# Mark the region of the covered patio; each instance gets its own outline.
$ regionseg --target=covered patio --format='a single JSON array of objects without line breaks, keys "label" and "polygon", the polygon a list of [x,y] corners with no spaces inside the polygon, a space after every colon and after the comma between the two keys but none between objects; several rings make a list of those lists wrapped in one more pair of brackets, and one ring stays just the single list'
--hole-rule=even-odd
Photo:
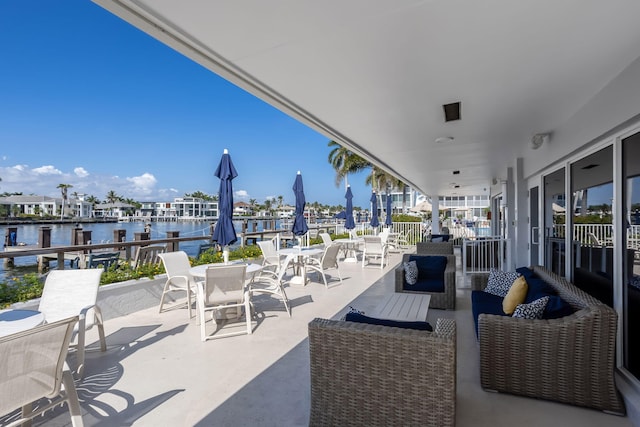
[{"label": "covered patio", "polygon": [[[362,268],[360,264],[340,263],[344,283],[326,287],[315,279],[305,287],[288,287],[287,291],[292,304],[292,318],[288,317],[281,303],[274,299],[260,297],[256,303],[260,321],[252,334],[202,342],[194,319],[188,321],[185,308],[157,314],[157,306],[106,320],[108,352],[88,352],[85,378],[77,385],[85,426],[146,425],[201,426],[244,425],[267,426],[304,426],[308,424],[310,391],[307,325],[313,318],[340,318],[350,306],[371,313],[383,295],[394,292],[393,270],[402,257],[394,252],[389,266],[382,271],[378,267]],[[470,304],[470,292],[459,275],[456,311],[430,309],[427,319],[434,325],[437,318],[454,318],[457,324],[457,397],[456,426],[568,425],[593,426],[632,426],[631,419],[568,405],[504,394],[482,391],[479,378],[479,351],[475,336]],[[34,421],[34,425],[53,426],[70,425],[66,407],[57,409]],[[97,334],[90,333],[87,340],[96,346]],[[458,253],[458,271],[460,275],[460,258]]]}]

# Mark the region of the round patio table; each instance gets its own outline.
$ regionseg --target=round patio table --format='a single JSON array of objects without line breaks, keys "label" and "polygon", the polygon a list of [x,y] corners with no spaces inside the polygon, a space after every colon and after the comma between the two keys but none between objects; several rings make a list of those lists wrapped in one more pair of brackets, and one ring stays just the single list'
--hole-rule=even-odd
[{"label": "round patio table", "polygon": [[0,310],[0,336],[8,335],[26,330],[40,325],[45,322],[45,317],[43,313],[33,310],[9,309],[5,310]]}]

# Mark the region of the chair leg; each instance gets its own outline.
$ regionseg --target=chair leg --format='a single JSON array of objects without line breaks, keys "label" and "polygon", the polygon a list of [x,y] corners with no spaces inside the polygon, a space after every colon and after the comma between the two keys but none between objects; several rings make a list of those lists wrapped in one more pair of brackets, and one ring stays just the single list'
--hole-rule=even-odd
[{"label": "chair leg", "polygon": [[291,316],[291,310],[289,304],[288,298],[282,285],[280,284],[279,286],[282,299],[285,306],[285,308],[289,315],[290,318]]},{"label": "chair leg", "polygon": [[73,378],[70,372],[65,370],[63,373],[62,379],[64,386],[68,405],[71,417],[72,427],[83,427],[82,413],[77,394]]},{"label": "chair leg", "polygon": [[76,374],[79,380],[83,378],[85,366],[85,340],[86,320],[84,316],[81,316],[78,323],[78,327],[77,338],[78,340],[76,353],[77,363],[77,367]]},{"label": "chair leg", "polygon": [[251,314],[251,310],[250,297],[248,291],[245,295],[245,300],[244,305],[245,311],[245,315],[247,330],[247,334],[252,334]]},{"label": "chair leg", "polygon": [[106,340],[104,330],[103,319],[101,311],[98,306],[94,307],[95,318],[95,322],[97,326],[98,330],[100,346],[102,352],[106,351]]}]

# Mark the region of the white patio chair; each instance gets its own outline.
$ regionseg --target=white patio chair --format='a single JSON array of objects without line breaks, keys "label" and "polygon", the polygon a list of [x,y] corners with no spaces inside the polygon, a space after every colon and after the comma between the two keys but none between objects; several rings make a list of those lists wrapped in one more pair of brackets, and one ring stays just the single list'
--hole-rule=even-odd
[{"label": "white patio chair", "polygon": [[[8,426],[30,425],[31,419],[60,404],[67,403],[71,417],[71,422],[74,427],[82,427],[83,423],[80,405],[71,372],[64,367],[70,341],[79,317],[76,316],[50,323],[0,338],[0,359],[2,363],[0,374],[0,416],[6,415],[21,407],[22,411],[21,418],[11,422]],[[32,403],[42,398],[50,400],[36,409],[32,410]]]},{"label": "white patio chair", "polygon": [[326,248],[334,243],[333,242],[329,234],[325,232],[323,232],[319,234],[322,239],[325,247]]},{"label": "white patio chair", "polygon": [[[231,265],[211,266],[206,269],[205,281],[198,284],[197,291],[198,320],[200,324],[201,341],[247,333],[252,335],[250,293],[249,286],[245,286],[246,264],[233,264]],[[246,325],[246,330],[236,331],[220,334],[206,335],[206,313],[211,311],[211,318],[214,324],[218,325],[216,318],[222,319],[228,315],[228,310],[234,308],[241,310],[243,307]],[[238,316],[243,314],[238,310]]]},{"label": "white patio chair", "polygon": [[188,309],[189,318],[192,319],[192,299],[195,295],[196,289],[196,283],[189,271],[191,266],[186,252],[182,251],[160,253],[158,255],[163,263],[167,277],[161,297],[159,309],[160,314],[163,310],[165,295],[176,292],[185,292],[187,297],[186,305]]},{"label": "white patio chair", "polygon": [[76,347],[77,365],[76,373],[79,379],[83,377],[85,365],[85,331],[90,329],[95,325],[97,326],[101,351],[106,351],[106,343],[102,315],[100,309],[96,303],[102,269],[74,269],[70,270],[52,270],[47,275],[39,305],[38,310],[44,314],[46,323],[51,323],[74,316],[78,316],[79,320],[72,333],[77,339],[77,343],[71,347]]},{"label": "white patio chair", "polygon": [[326,271],[332,269],[336,270],[341,284],[342,280],[340,273],[338,263],[338,253],[342,246],[338,244],[333,244],[326,247],[320,260],[313,258],[309,258],[306,268],[316,271],[320,275],[321,275],[326,288],[328,288],[328,283],[326,277]]},{"label": "white patio chair", "polygon": [[133,264],[133,268],[136,269],[144,265],[158,265],[162,262],[159,256],[159,254],[163,253],[167,250],[165,245],[149,245],[147,246],[143,246],[138,248]]},{"label": "white patio chair", "polygon": [[387,246],[383,242],[380,236],[364,236],[364,246],[362,258],[362,267],[364,268],[367,259],[373,258],[375,259],[380,258],[380,268],[383,269],[384,265],[387,255]]},{"label": "white patio chair", "polygon": [[267,271],[272,271],[274,272],[278,270],[280,266],[280,256],[277,251],[277,249],[272,240],[266,240],[264,241],[258,241],[257,243],[262,251],[263,257],[263,265]]},{"label": "white patio chair", "polygon": [[281,264],[278,270],[274,272],[267,270],[250,282],[250,287],[251,295],[262,293],[272,294],[281,298],[290,317],[291,315],[289,301],[283,286],[284,277],[285,273],[289,266],[294,264],[297,257],[295,254],[289,254]]},{"label": "white patio chair", "polygon": [[399,249],[404,250],[402,249],[406,249],[409,247],[408,234],[406,231],[404,232],[399,233],[396,241]]}]

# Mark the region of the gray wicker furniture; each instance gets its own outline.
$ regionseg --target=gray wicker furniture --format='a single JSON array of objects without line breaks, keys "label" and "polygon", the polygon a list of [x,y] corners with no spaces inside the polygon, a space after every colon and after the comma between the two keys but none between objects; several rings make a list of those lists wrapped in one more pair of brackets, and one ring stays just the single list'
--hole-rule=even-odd
[{"label": "gray wicker furniture", "polygon": [[444,275],[444,292],[431,292],[413,291],[405,289],[404,284],[405,278],[403,264],[408,261],[412,254],[404,254],[402,261],[399,266],[395,268],[395,292],[413,292],[428,293],[431,297],[430,308],[455,310],[456,300],[456,255],[448,255],[436,254],[447,257],[447,263]]},{"label": "gray wicker furniture", "polygon": [[[482,314],[478,315],[478,335],[480,350],[480,364],[481,384],[484,390],[504,392],[592,408],[621,415],[625,413],[625,407],[616,388],[614,378],[617,315],[615,311],[579,289],[565,279],[539,266],[530,267],[536,274],[557,291],[558,295],[576,310],[573,314],[557,319],[524,319],[505,316]],[[477,274],[471,276],[472,290],[484,290],[489,274]]]},{"label": "gray wicker furniture", "polygon": [[454,247],[453,242],[416,242],[416,253],[420,255],[445,255],[454,254]]},{"label": "gray wicker furniture", "polygon": [[352,322],[316,319],[309,323],[311,398],[310,426],[454,426],[456,401],[456,326],[454,319],[438,319],[433,333],[429,332]]}]

